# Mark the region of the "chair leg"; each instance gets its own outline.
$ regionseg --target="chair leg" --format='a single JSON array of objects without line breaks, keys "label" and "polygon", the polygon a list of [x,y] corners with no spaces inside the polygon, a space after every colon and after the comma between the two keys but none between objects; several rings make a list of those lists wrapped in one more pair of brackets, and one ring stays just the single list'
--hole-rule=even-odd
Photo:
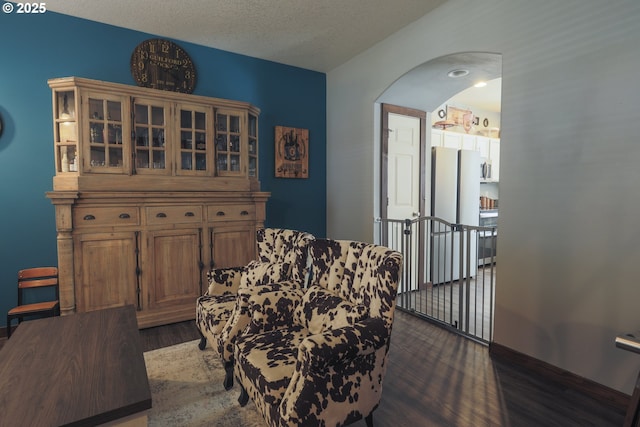
[{"label": "chair leg", "polygon": [[241,407],[243,407],[248,403],[249,397],[247,392],[244,386],[240,385],[241,389],[241,391],[238,401]]},{"label": "chair leg", "polygon": [[367,427],[373,427],[373,412],[371,412],[365,419]]},{"label": "chair leg", "polygon": [[7,316],[7,339],[9,339],[11,335],[11,320],[9,316]]},{"label": "chair leg", "polygon": [[207,341],[205,337],[202,337],[199,343],[198,342],[198,347],[200,350],[204,350],[206,347],[206,343]]},{"label": "chair leg", "polygon": [[198,327],[197,329],[199,334],[201,338],[200,341],[198,345],[198,347],[200,350],[204,350],[206,347],[207,340],[205,336],[202,333]]},{"label": "chair leg", "polygon": [[225,378],[223,383],[224,389],[228,391],[229,390],[233,387],[234,379],[233,380],[234,372],[234,365],[233,361],[225,361]]}]

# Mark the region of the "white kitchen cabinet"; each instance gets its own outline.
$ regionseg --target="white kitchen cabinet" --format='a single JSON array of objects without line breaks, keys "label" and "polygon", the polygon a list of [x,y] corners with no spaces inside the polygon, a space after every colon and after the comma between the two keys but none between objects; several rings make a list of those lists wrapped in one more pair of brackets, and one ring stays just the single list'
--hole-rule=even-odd
[{"label": "white kitchen cabinet", "polygon": [[500,160],[500,139],[494,138],[490,138],[489,159],[491,164],[492,172],[492,181],[499,182]]},{"label": "white kitchen cabinet", "polygon": [[490,137],[478,136],[476,138],[476,148],[480,153],[481,160],[482,159],[489,159],[490,155],[489,153],[490,151]]},{"label": "white kitchen cabinet", "polygon": [[438,129],[432,129],[431,132],[431,147],[442,147],[443,141],[443,131]]},{"label": "white kitchen cabinet", "polygon": [[462,145],[462,134],[452,132],[448,132],[444,131],[443,134],[443,147],[447,148],[460,149]]},{"label": "white kitchen cabinet", "polygon": [[476,151],[476,139],[477,139],[476,135],[472,135],[464,134],[462,136],[461,145],[460,149],[467,150]]},{"label": "white kitchen cabinet", "polygon": [[431,129],[431,147],[442,147],[477,151],[480,153],[481,163],[486,162],[491,165],[491,178],[485,182],[499,182],[500,158],[500,139],[477,135],[472,135],[438,129]]}]

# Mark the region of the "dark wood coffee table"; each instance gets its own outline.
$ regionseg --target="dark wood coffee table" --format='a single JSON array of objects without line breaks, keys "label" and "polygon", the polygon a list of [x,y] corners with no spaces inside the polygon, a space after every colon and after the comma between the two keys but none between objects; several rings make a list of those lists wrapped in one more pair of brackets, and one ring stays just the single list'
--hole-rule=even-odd
[{"label": "dark wood coffee table", "polygon": [[134,307],[127,306],[111,309],[23,322],[0,351],[0,425],[49,426],[93,426],[105,423],[112,425],[124,424],[136,426],[147,424],[147,410],[151,408],[151,396]]}]

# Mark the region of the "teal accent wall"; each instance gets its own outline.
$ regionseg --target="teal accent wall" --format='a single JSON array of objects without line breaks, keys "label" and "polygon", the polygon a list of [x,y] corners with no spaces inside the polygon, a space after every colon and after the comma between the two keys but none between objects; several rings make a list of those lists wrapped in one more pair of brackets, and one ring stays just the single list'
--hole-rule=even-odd
[{"label": "teal accent wall", "polygon": [[[75,76],[134,85],[129,68],[130,56],[137,43],[156,36],[50,12],[40,15],[0,14],[0,115],[5,125],[0,140],[0,314],[0,325],[6,325],[6,311],[16,303],[16,274],[19,269],[39,265],[55,265],[57,261],[54,207],[44,193],[51,190],[54,171],[51,93],[46,80],[57,77]],[[259,153],[261,190],[273,193],[267,204],[266,226],[306,230],[322,238],[326,233],[326,79],[325,74],[174,40],[188,52],[197,67],[198,80],[194,94],[249,102],[261,109],[259,128]],[[274,178],[274,127],[279,125],[310,129],[310,177],[306,180]]]}]

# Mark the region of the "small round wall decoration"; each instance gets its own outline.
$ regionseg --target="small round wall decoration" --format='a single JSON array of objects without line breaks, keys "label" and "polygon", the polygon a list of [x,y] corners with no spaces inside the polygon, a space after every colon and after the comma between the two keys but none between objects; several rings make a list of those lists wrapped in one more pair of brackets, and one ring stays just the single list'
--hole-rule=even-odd
[{"label": "small round wall decoration", "polygon": [[489,125],[489,121],[488,118],[484,118],[483,122],[483,126],[486,127],[490,126]]},{"label": "small round wall decoration", "polygon": [[446,115],[446,111],[445,113],[444,109],[440,109],[438,112],[438,115],[440,118],[444,118]]}]

